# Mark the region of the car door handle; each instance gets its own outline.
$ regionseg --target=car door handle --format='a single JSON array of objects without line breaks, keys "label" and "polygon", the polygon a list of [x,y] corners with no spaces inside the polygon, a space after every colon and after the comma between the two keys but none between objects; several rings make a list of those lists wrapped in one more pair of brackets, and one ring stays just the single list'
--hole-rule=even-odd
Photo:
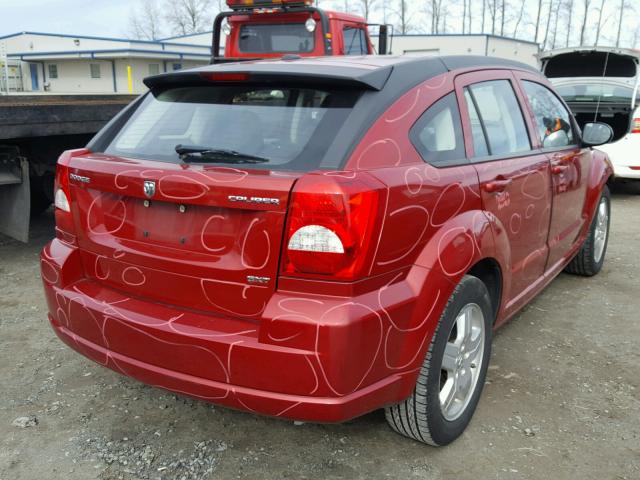
[{"label": "car door handle", "polygon": [[554,175],[558,175],[563,173],[567,171],[569,168],[569,166],[567,165],[554,165],[551,170]]},{"label": "car door handle", "polygon": [[484,184],[484,190],[489,193],[496,193],[504,191],[512,182],[511,178],[502,180],[497,179],[492,181],[491,181]]}]

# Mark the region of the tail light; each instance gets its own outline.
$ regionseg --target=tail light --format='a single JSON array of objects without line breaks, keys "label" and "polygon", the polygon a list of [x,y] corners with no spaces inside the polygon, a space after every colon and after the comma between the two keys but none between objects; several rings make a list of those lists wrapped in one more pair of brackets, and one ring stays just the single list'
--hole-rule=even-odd
[{"label": "tail light", "polygon": [[640,118],[634,118],[631,132],[632,134],[636,134],[640,133]]},{"label": "tail light", "polygon": [[56,175],[54,185],[54,199],[56,226],[56,237],[69,243],[75,243],[75,229],[71,212],[71,204],[72,200],[69,180],[70,170],[69,165],[71,158],[89,153],[86,149],[64,151],[58,160],[56,168]]},{"label": "tail light", "polygon": [[340,280],[353,280],[366,274],[366,269],[372,260],[377,239],[373,237],[379,223],[380,197],[383,186],[376,180],[366,174],[359,174],[354,178],[310,174],[303,177],[297,182],[292,195],[285,248],[283,269],[286,274],[312,277],[325,276]]}]

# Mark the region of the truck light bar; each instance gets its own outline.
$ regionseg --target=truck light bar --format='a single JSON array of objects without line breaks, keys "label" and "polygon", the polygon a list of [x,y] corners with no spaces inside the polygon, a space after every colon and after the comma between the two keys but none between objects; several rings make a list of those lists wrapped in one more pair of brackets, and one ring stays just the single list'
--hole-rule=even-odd
[{"label": "truck light bar", "polygon": [[265,13],[269,12],[269,9],[278,9],[290,7],[305,7],[313,5],[313,0],[227,0],[228,7],[234,10],[259,9]]}]

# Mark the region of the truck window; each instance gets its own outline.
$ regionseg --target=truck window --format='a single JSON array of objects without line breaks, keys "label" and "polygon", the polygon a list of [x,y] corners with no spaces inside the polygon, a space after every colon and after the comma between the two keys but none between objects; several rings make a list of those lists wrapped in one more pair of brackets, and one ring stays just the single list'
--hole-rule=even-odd
[{"label": "truck window", "polygon": [[[333,139],[346,121],[360,95],[357,90],[255,84],[243,86],[223,86],[175,87],[157,92],[152,90],[114,138],[106,139],[104,153],[118,156],[179,163],[180,159],[175,150],[177,145],[197,145],[212,149],[230,150],[261,157],[269,161],[252,166],[257,169],[306,171],[320,168]],[[253,168],[250,164],[241,168]]]},{"label": "truck window", "polygon": [[246,53],[312,53],[315,49],[315,32],[309,32],[303,23],[294,23],[292,24],[245,24],[240,27],[238,47],[241,52]]},{"label": "truck window", "polygon": [[343,31],[344,45],[344,55],[368,55],[368,46],[365,32],[362,28],[349,27],[345,27]]}]

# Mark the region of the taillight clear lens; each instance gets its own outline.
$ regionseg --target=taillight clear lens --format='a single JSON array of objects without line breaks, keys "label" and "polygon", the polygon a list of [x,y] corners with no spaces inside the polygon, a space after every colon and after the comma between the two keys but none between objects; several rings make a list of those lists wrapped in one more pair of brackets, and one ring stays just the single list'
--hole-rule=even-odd
[{"label": "taillight clear lens", "polygon": [[361,173],[352,178],[326,176],[314,174],[305,175],[296,183],[290,207],[288,232],[284,262],[284,270],[286,274],[319,275],[331,275],[334,279],[353,280],[368,273],[365,269],[370,263],[373,252],[371,247],[374,242],[373,235],[379,220],[380,197],[383,186],[376,180],[367,174]]},{"label": "taillight clear lens", "polygon": [[288,249],[311,252],[337,253],[344,254],[344,247],[340,239],[336,233],[325,227],[318,225],[309,225],[301,228],[295,232],[289,241]]},{"label": "taillight clear lens", "polygon": [[65,192],[60,188],[58,188],[55,193],[55,207],[65,212],[71,212],[69,200]]}]

